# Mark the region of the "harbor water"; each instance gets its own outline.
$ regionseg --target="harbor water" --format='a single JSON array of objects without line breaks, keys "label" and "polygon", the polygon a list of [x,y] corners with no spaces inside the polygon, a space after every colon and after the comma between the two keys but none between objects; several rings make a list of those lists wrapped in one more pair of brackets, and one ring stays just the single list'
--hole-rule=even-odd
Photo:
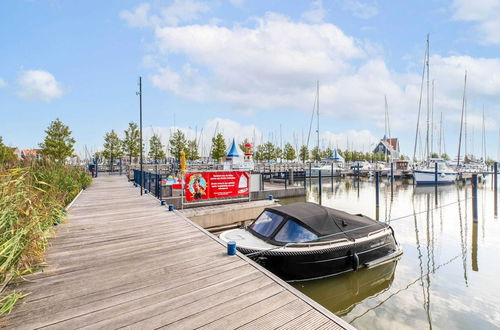
[{"label": "harbor water", "polygon": [[[399,260],[370,269],[364,269],[321,280],[293,283],[295,287],[350,323],[360,329],[500,329],[500,282],[498,278],[500,271],[500,226],[491,179],[479,184],[477,219],[473,219],[472,190],[470,183],[466,185],[455,184],[441,187],[415,187],[409,182],[395,181],[393,187],[385,177],[380,184],[380,204],[377,211],[375,200],[375,184],[373,179],[364,180],[323,178],[321,202],[326,206],[340,209],[352,213],[361,213],[388,223],[393,227],[397,240],[405,252]],[[308,183],[307,201],[319,202],[317,179]]]}]

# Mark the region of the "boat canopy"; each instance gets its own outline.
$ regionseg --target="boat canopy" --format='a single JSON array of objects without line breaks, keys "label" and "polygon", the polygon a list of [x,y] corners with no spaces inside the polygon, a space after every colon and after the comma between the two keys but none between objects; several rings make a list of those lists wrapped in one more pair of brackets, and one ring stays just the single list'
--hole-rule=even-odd
[{"label": "boat canopy", "polygon": [[327,235],[338,234],[332,237],[327,237],[326,239],[345,237],[352,239],[365,236],[370,233],[388,227],[384,224],[376,221],[370,218],[360,214],[351,214],[338,210],[311,203],[306,202],[302,203],[296,203],[289,205],[266,208],[264,212],[270,212],[281,215],[285,219],[295,221],[315,234],[320,238]]}]

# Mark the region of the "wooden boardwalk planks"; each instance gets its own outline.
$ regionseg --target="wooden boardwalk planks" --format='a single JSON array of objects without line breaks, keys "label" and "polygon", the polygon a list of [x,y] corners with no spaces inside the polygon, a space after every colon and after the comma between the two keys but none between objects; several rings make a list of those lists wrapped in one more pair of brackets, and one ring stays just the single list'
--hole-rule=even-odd
[{"label": "wooden boardwalk planks", "polygon": [[47,254],[47,267],[41,272],[27,276],[25,281],[9,285],[6,291],[32,292],[18,304],[13,312],[2,320],[2,327],[21,329],[49,328],[54,329],[113,329],[123,327],[131,329],[192,329],[196,328],[225,329],[245,328],[250,329],[315,329],[321,327],[336,329],[353,328],[243,256],[227,256],[225,248],[218,240],[177,212],[169,212],[150,196],[140,196],[138,188],[134,188],[123,177],[103,175],[96,179],[91,187],[82,193],[71,207],[67,223],[59,226]]}]

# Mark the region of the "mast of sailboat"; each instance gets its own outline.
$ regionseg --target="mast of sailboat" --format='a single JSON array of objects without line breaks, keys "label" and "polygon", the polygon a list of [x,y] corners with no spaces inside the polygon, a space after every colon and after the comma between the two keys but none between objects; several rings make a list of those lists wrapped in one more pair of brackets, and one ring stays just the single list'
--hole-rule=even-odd
[{"label": "mast of sailboat", "polygon": [[427,165],[429,165],[429,139],[430,109],[429,86],[429,34],[427,34],[427,56],[426,63],[427,77],[426,81],[427,93],[426,97],[427,105],[427,122],[426,141],[426,157]]},{"label": "mast of sailboat", "polygon": [[421,106],[422,102],[423,86],[424,82],[425,70],[428,52],[428,47],[426,47],[426,50],[424,56],[424,60],[421,83],[420,95],[419,99],[418,108],[417,122],[416,129],[414,147],[413,160],[416,161],[416,157],[417,145],[419,138],[419,126],[420,122]]},{"label": "mast of sailboat", "polygon": [[431,126],[430,124],[431,130],[430,150],[431,156],[434,152],[434,99],[435,81],[433,78],[432,82],[431,99]]},{"label": "mast of sailboat", "polygon": [[442,143],[442,111],[440,114],[440,120],[439,137],[439,157],[443,156],[442,155],[442,147],[441,149]]},{"label": "mast of sailboat", "polygon": [[320,129],[319,112],[319,79],[317,82],[317,145],[318,161],[322,160],[321,159],[320,152],[320,134],[319,127]]},{"label": "mast of sailboat", "polygon": [[484,110],[484,106],[483,104],[482,121],[482,158],[483,163],[487,162],[486,161],[486,146],[485,127],[485,121]]},{"label": "mast of sailboat", "polygon": [[458,148],[457,165],[458,167],[460,164],[461,146],[462,136],[463,124],[465,107],[466,97],[466,89],[467,75],[467,71],[465,71],[464,86],[463,95],[462,110],[460,127],[459,140]]}]

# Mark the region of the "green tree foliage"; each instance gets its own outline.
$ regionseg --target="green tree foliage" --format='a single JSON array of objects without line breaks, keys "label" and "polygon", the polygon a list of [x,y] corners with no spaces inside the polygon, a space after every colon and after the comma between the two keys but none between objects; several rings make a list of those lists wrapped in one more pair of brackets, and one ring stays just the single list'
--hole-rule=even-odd
[{"label": "green tree foliage", "polygon": [[439,154],[435,152],[434,152],[430,154],[430,158],[439,158]]},{"label": "green tree foliage", "polygon": [[104,150],[102,154],[105,158],[109,160],[111,169],[112,172],[114,169],[114,163],[115,159],[122,156],[122,143],[118,136],[114,130],[110,132],[105,134],[104,141]]},{"label": "green tree foliage", "polygon": [[164,147],[161,141],[159,136],[157,134],[153,134],[151,138],[150,137],[149,146],[150,150],[149,151],[149,157],[154,160],[155,163],[158,163],[158,161],[165,158],[166,157],[165,152],[163,149]]},{"label": "green tree foliage", "polygon": [[186,155],[187,160],[192,161],[196,160],[200,158],[198,150],[198,145],[196,139],[194,139],[188,141]]},{"label": "green tree foliage", "polygon": [[296,154],[295,150],[292,145],[293,144],[287,143],[286,142],[284,149],[284,158],[289,161],[291,161],[295,160],[296,156]]},{"label": "green tree foliage", "polygon": [[214,160],[218,160],[219,161],[223,159],[221,158],[224,158],[226,154],[226,149],[227,147],[223,137],[222,133],[218,133],[213,139],[212,137],[212,150],[211,155]]},{"label": "green tree foliage", "polygon": [[316,161],[320,161],[321,159],[321,152],[319,148],[320,147],[316,147],[311,150],[311,152],[310,159]]},{"label": "green tree foliage", "polygon": [[305,161],[309,159],[309,153],[308,149],[306,145],[302,145],[299,152],[299,157],[302,162],[304,163]]},{"label": "green tree foliage", "polygon": [[333,152],[332,148],[328,147],[329,148],[326,148],[322,154],[322,155],[324,158],[333,157]]},{"label": "green tree foliage", "polygon": [[261,160],[270,161],[276,159],[276,151],[274,146],[272,142],[267,142],[267,143],[259,145],[257,148],[256,152],[258,159],[259,160],[263,161]]},{"label": "green tree foliage", "polygon": [[448,156],[446,153],[443,153],[441,156],[442,159],[445,160],[450,160],[449,154]]},{"label": "green tree foliage", "polygon": [[2,137],[0,135],[0,166],[3,165],[5,165],[15,160],[16,157],[12,149],[7,146],[4,145]]},{"label": "green tree foliage", "polygon": [[137,124],[133,122],[129,122],[129,128],[124,131],[125,136],[123,142],[122,147],[124,155],[129,158],[129,163],[132,163],[133,158],[139,157],[140,151],[140,133]]},{"label": "green tree foliage", "polygon": [[171,137],[169,141],[170,148],[170,152],[176,159],[180,161],[181,152],[183,151],[186,152],[187,148],[187,143],[186,138],[183,132],[179,130],[177,130]]},{"label": "green tree foliage", "polygon": [[45,132],[46,136],[43,143],[38,144],[40,145],[42,155],[55,161],[59,163],[63,163],[67,158],[73,156],[74,150],[75,139],[71,137],[71,132],[68,126],[64,125],[58,118],[51,123]]}]

